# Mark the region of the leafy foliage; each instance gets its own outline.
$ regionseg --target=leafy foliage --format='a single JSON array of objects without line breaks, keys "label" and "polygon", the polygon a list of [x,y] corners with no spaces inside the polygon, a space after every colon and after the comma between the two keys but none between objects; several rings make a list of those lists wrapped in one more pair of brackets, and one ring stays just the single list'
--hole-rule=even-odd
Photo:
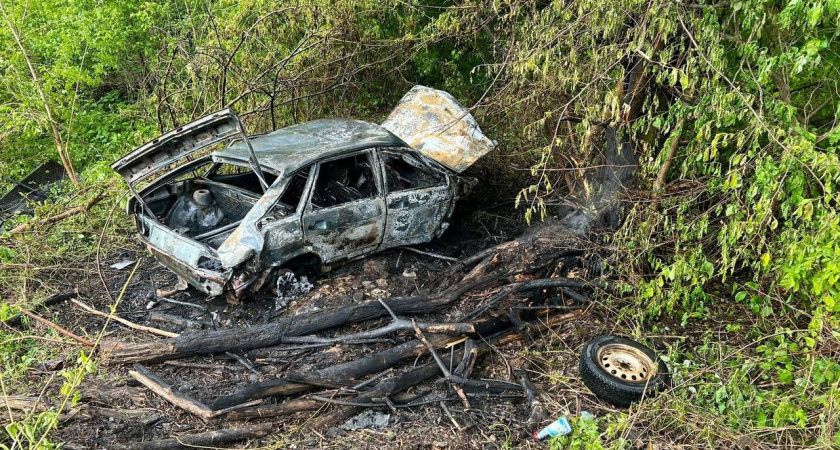
[{"label": "leafy foliage", "polygon": [[[473,109],[486,131],[501,143],[498,153],[483,160],[476,170],[494,180],[518,180],[517,205],[531,222],[561,214],[569,198],[591,207],[601,188],[593,180],[603,161],[607,124],[634,144],[639,181],[629,193],[623,229],[604,238],[615,253],[611,270],[624,278],[634,295],[618,301],[626,316],[646,329],[659,330],[658,320],[675,319],[681,327],[718,319],[730,321],[724,333],[732,342],[715,347],[713,336],[704,335],[695,349],[675,346],[670,357],[685,381],[665,419],[654,418],[656,409],[639,411],[640,420],[656,422],[663,431],[691,435],[692,406],[721,416],[717,425],[746,434],[759,428],[765,440],[837,446],[838,339],[840,300],[840,219],[837,211],[840,176],[840,0],[736,0],[723,2],[659,0],[483,0],[412,2],[389,0],[287,2],[266,0],[106,1],[31,0],[4,4],[39,72],[57,124],[88,187],[115,183],[107,164],[141,142],[200,115],[229,106],[244,116],[250,130],[256,133],[323,116],[348,116],[379,121],[414,82],[446,89]],[[7,118],[0,127],[0,173],[17,178],[56,153],[39,95],[7,27],[0,31],[0,112]],[[5,269],[27,263],[49,265],[77,254],[90,255],[94,235],[72,221],[43,239],[23,236],[18,243],[0,243],[4,292],[26,292],[15,284],[34,274]],[[752,313],[748,324],[727,315],[732,302]],[[698,431],[710,446],[725,445],[727,434]],[[626,445],[613,430],[605,435],[616,447]],[[626,101],[638,86],[640,105]],[[629,427],[620,415],[608,427]],[[37,242],[51,251],[26,250]],[[39,211],[53,211],[62,205],[44,205]]]}]

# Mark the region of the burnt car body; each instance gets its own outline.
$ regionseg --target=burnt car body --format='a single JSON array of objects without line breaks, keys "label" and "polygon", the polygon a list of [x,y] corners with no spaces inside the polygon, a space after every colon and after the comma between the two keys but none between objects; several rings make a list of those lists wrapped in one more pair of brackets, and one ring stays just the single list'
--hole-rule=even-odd
[{"label": "burnt car body", "polygon": [[159,262],[177,274],[181,282],[212,295],[227,294],[237,298],[260,289],[283,267],[300,274],[320,271],[320,267],[394,247],[427,242],[445,232],[457,201],[469,188],[470,182],[458,174],[495,145],[483,135],[474,120],[448,93],[416,85],[402,100],[382,125],[347,119],[320,119],[287,127],[262,135],[248,137],[238,117],[228,109],[198,119],[145,144],[111,165],[124,178],[134,196],[128,201],[128,213],[134,217],[140,239]]}]

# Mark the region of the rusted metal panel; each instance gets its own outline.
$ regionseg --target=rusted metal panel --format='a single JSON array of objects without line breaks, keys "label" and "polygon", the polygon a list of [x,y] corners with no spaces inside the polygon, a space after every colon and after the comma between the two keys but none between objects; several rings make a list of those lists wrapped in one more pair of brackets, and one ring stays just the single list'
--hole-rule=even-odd
[{"label": "rusted metal panel", "polygon": [[265,251],[262,256],[262,265],[268,267],[286,261],[303,253],[303,234],[301,228],[299,216],[296,214],[289,217],[269,223],[264,226],[263,231],[265,238]]},{"label": "rusted metal panel", "polygon": [[265,243],[265,236],[259,228],[258,223],[271,209],[287,186],[289,178],[278,177],[278,178],[242,220],[241,224],[237,227],[231,235],[217,250],[218,257],[224,268],[232,268],[238,266],[251,258],[262,254]]},{"label": "rusted metal panel", "polygon": [[150,230],[148,238],[139,234],[139,239],[144,243],[152,255],[163,265],[175,273],[190,284],[210,295],[222,295],[230,275],[229,271],[224,272],[200,267],[206,261],[213,261],[217,258],[212,250],[192,240],[173,233],[166,228],[141,216],[140,218]]},{"label": "rusted metal panel", "polygon": [[495,148],[495,143],[484,135],[473,116],[447,92],[419,85],[416,85],[403,97],[381,126],[402,139],[414,149],[439,162],[457,173],[461,173],[478,159]]},{"label": "rusted metal panel", "polygon": [[426,242],[432,239],[443,222],[453,197],[452,189],[449,184],[428,188],[388,193],[387,200],[388,215],[383,244],[383,248]]},{"label": "rusted metal panel", "polygon": [[303,217],[304,243],[326,263],[354,257],[373,250],[381,244],[385,220],[385,204],[383,199],[379,196],[328,208],[306,212]]}]

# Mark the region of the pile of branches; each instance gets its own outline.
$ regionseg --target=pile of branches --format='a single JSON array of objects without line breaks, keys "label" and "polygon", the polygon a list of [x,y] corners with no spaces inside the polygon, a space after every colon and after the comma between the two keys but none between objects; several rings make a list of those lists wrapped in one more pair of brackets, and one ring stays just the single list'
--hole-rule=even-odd
[{"label": "pile of branches", "polygon": [[[515,240],[487,249],[453,264],[440,285],[439,291],[426,295],[386,298],[306,313],[272,322],[243,328],[211,331],[194,330],[171,338],[144,342],[113,342],[103,348],[102,358],[108,365],[133,365],[132,377],[164,399],[206,421],[221,419],[228,421],[274,418],[304,411],[322,411],[305,426],[320,430],[337,425],[368,408],[399,408],[438,403],[456,427],[461,427],[440,399],[459,401],[469,410],[473,396],[521,397],[527,400],[529,409],[534,399],[534,388],[524,376],[515,382],[472,378],[475,365],[491,348],[511,342],[574,319],[585,313],[586,304],[594,290],[610,288],[610,282],[601,278],[586,279],[586,255],[559,224],[542,227]],[[389,336],[398,344],[342,363],[306,372],[287,371],[283,376],[239,387],[232,393],[204,402],[186,395],[155,375],[146,365],[201,355],[239,353],[259,348],[286,350],[380,341]],[[126,448],[161,449],[178,448],[182,445],[213,445],[266,435],[277,426],[264,423],[130,445]],[[411,388],[435,378],[453,394],[431,399],[405,393]],[[384,318],[391,318],[388,325],[332,336],[318,333],[356,323]],[[451,309],[449,316],[460,314],[453,321],[425,322],[418,317],[441,312]],[[452,308],[467,296],[481,299],[469,312],[458,312],[462,308]],[[267,403],[269,397],[288,397],[283,403]]]}]

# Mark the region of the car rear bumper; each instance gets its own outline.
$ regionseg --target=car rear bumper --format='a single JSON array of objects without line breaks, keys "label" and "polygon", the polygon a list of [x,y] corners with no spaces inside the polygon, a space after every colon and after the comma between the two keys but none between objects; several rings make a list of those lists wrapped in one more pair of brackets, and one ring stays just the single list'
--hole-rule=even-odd
[{"label": "car rear bumper", "polygon": [[138,235],[139,239],[144,243],[149,251],[156,260],[195,288],[212,296],[222,295],[230,277],[230,272],[222,272],[199,267],[183,260],[172,254],[158,247],[143,235]]}]

